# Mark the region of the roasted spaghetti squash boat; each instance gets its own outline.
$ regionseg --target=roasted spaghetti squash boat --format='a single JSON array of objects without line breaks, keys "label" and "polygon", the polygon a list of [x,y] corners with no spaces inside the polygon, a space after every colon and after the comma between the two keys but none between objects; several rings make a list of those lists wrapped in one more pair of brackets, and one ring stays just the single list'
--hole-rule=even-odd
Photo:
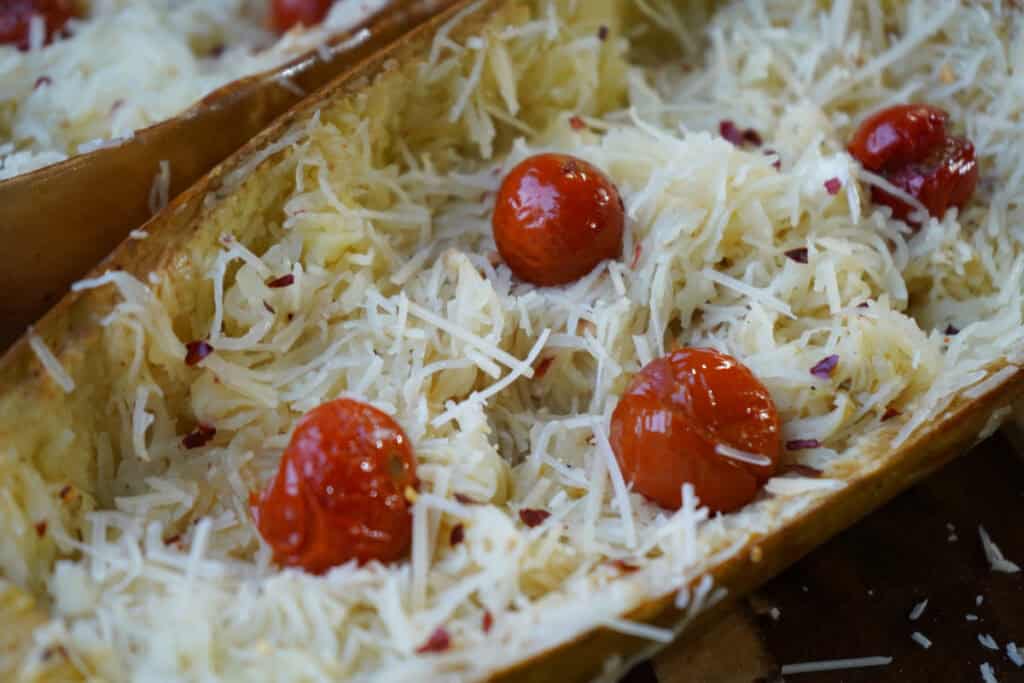
[{"label": "roasted spaghetti squash boat", "polygon": [[1024,55],[1010,40],[1021,15],[954,3],[821,3],[785,0],[706,7],[689,1],[484,1],[462,4],[312,97],[175,202],[81,282],[0,363],[0,614],[4,676],[18,680],[581,680],[615,676],[629,660],[665,643],[997,427],[1021,386],[1022,243],[1020,126],[1009,125],[1024,105],[1011,77]]}]

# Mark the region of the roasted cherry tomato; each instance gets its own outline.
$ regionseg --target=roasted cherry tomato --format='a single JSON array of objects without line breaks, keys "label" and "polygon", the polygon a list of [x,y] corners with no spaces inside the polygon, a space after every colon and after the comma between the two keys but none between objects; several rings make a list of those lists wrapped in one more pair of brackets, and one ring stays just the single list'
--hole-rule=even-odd
[{"label": "roasted cherry tomato", "polygon": [[411,514],[406,492],[417,485],[415,459],[408,439],[391,417],[367,404],[340,398],[317,407],[300,421],[281,460],[277,475],[263,494],[252,493],[250,505],[260,533],[274,551],[275,561],[285,566],[297,566],[315,574],[353,559],[361,563],[377,560],[388,563],[404,558],[411,541]]},{"label": "roasted cherry tomato", "polygon": [[272,28],[277,31],[284,32],[299,24],[309,27],[317,25],[325,18],[333,4],[333,0],[272,0],[271,4],[269,21]]},{"label": "roasted cherry tomato", "polygon": [[611,445],[625,478],[640,493],[665,508],[676,509],[681,505],[682,484],[691,483],[699,500],[712,511],[730,512],[751,502],[762,484],[776,472],[781,451],[779,416],[769,392],[750,370],[728,355],[706,348],[683,348],[650,362],[634,377],[614,411],[611,420]]},{"label": "roasted cherry tomato", "polygon": [[926,105],[898,105],[877,112],[865,120],[857,130],[849,146],[849,151],[867,170],[878,171],[890,165],[901,165],[921,159],[933,148],[943,142],[946,136],[945,126],[947,119],[946,111]]},{"label": "roasted cherry tomato", "polygon": [[[881,175],[890,182],[920,201],[932,216],[940,217],[951,207],[961,207],[970,199],[978,181],[978,169],[973,146],[968,140],[948,135],[946,131],[947,114],[943,110],[925,105],[899,105],[878,112],[864,121],[856,132],[849,146],[849,151],[864,167]],[[894,217],[906,221],[912,210],[908,204],[878,187],[872,187],[872,201],[892,207]]]},{"label": "roasted cherry tomato", "polygon": [[41,16],[45,27],[45,43],[49,43],[55,35],[62,31],[69,19],[78,16],[77,9],[73,0],[1,0],[0,5],[0,44],[14,45],[23,50],[28,50],[29,46],[31,20],[32,16]]},{"label": "roasted cherry tomato", "polygon": [[499,253],[516,276],[525,281],[542,286],[565,284],[584,276],[603,260],[621,256],[624,225],[624,206],[616,188],[608,178],[591,164],[571,156],[556,154],[541,154],[526,159],[511,170],[500,187],[493,216],[493,233]]},{"label": "roasted cherry tomato", "polygon": [[[978,180],[978,169],[973,145],[964,138],[948,137],[941,144],[936,146],[923,158],[886,172],[885,177],[893,184],[917,199],[925,206],[930,215],[941,218],[950,207],[963,207],[973,194]],[[913,209],[905,202],[878,187],[872,187],[872,201],[892,207],[894,217],[906,221]]]}]

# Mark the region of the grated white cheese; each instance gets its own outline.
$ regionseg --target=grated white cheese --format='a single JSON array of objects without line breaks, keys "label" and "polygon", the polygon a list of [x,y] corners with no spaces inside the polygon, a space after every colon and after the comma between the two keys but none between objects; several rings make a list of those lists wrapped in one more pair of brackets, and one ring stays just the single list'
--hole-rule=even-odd
[{"label": "grated white cheese", "polygon": [[27,332],[28,344],[48,375],[66,394],[75,390],[75,382],[46,344],[30,326]]},{"label": "grated white cheese", "polygon": [[928,600],[926,599],[914,605],[908,616],[909,620],[914,621],[918,619],[924,612],[928,604]]},{"label": "grated white cheese", "polygon": [[817,673],[829,671],[844,670],[883,666],[888,666],[892,661],[892,657],[882,656],[866,657],[817,661],[783,665],[781,669],[782,676],[808,673]]},{"label": "grated white cheese", "polygon": [[1020,567],[1013,562],[1006,559],[997,545],[991,539],[984,527],[978,526],[979,534],[984,552],[992,570],[997,572],[1010,573],[1016,573],[1020,571]]},{"label": "grated white cheese", "polygon": [[1018,667],[1024,667],[1024,654],[1018,648],[1014,642],[1009,642],[1006,647],[1007,655],[1011,662]]},{"label": "grated white cheese", "polygon": [[661,643],[670,643],[674,638],[675,633],[671,630],[652,626],[648,624],[622,619],[608,619],[603,622],[603,625],[614,631],[628,635],[635,636]]},{"label": "grated white cheese", "polygon": [[720,443],[715,445],[715,452],[720,455],[734,460],[760,466],[771,465],[771,459],[762,455],[741,450],[727,445],[728,444]]},{"label": "grated white cheese", "polygon": [[932,641],[923,634],[916,631],[911,634],[911,638],[923,648],[928,649],[932,646]]},{"label": "grated white cheese", "polygon": [[998,680],[994,674],[992,666],[987,662],[980,664],[980,671],[982,679],[985,683],[998,683]]},{"label": "grated white cheese", "polygon": [[998,651],[1000,648],[998,644],[991,635],[987,634],[979,634],[978,639],[979,643],[984,647],[988,649]]}]

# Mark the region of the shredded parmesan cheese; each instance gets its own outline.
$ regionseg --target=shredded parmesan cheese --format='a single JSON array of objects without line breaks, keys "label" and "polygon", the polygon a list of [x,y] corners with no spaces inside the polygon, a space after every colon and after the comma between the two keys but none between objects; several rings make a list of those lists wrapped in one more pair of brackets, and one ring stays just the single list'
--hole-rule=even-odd
[{"label": "shredded parmesan cheese", "polygon": [[30,327],[27,333],[28,342],[32,350],[43,367],[52,380],[66,393],[72,392],[75,387],[74,381],[38,334]]},{"label": "shredded parmesan cheese", "polygon": [[878,656],[820,661],[782,665],[781,672],[782,676],[806,673],[816,673],[828,671],[856,669],[889,665],[892,661],[892,657]]},{"label": "shredded parmesan cheese", "polygon": [[979,643],[984,647],[991,650],[998,651],[1000,648],[998,644],[991,635],[987,634],[979,634],[978,639]]},{"label": "shredded parmesan cheese", "polygon": [[1006,559],[997,545],[991,539],[984,527],[979,526],[979,534],[984,552],[993,571],[1007,573],[1016,573],[1020,571],[1020,567],[1013,562]]}]

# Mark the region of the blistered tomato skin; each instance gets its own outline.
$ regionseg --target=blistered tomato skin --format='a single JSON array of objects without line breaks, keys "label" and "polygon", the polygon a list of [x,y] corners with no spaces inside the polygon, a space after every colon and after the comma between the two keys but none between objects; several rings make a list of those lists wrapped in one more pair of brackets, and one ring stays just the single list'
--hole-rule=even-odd
[{"label": "blistered tomato skin", "polygon": [[[932,216],[942,217],[949,208],[964,206],[973,194],[978,181],[979,173],[973,145],[964,138],[948,137],[921,160],[907,164],[886,174],[887,180],[920,201]],[[878,187],[872,187],[872,201],[892,207],[894,217],[906,221],[913,210],[909,204]]]},{"label": "blistered tomato skin", "polygon": [[947,115],[945,111],[926,105],[898,105],[877,112],[864,121],[858,129],[849,146],[849,151],[868,170],[877,171],[887,166],[900,165],[921,159],[945,140]]},{"label": "blistered tomato skin", "polygon": [[392,562],[405,558],[411,541],[411,513],[406,491],[417,486],[415,458],[407,437],[390,416],[368,405],[349,399],[339,399],[319,406],[301,419],[282,458],[277,474],[263,494],[254,494],[250,502],[258,530],[274,551],[274,558],[279,565],[300,567],[317,575],[350,560]]},{"label": "blistered tomato skin", "polygon": [[333,4],[333,0],[273,0],[271,4],[269,22],[272,29],[283,33],[300,24],[307,27],[316,26],[325,18]]},{"label": "blistered tomato skin", "polygon": [[[779,416],[767,388],[744,366],[730,356],[711,349],[683,348],[650,362],[633,379],[612,414],[610,441],[623,475],[635,490],[662,507],[675,510],[681,506],[681,490],[684,483],[691,483],[700,502],[714,512],[731,512],[751,502],[764,482],[776,473],[781,452]],[[722,455],[719,445],[740,451],[765,464],[751,463]]]},{"label": "blistered tomato skin", "polygon": [[601,171],[583,160],[560,154],[542,154],[525,159],[508,173],[499,189],[492,221],[495,241],[501,257],[518,278],[539,286],[550,286],[570,283],[586,275],[603,260],[618,258],[621,254],[625,219],[623,203],[616,187]]},{"label": "blistered tomato skin", "polygon": [[[930,215],[940,218],[950,207],[962,207],[968,202],[976,187],[979,173],[973,145],[968,140],[948,135],[946,130],[947,114],[943,110],[925,105],[898,105],[878,112],[864,121],[856,132],[849,146],[850,153],[867,169],[875,172],[922,203]],[[909,204],[877,186],[872,186],[872,202],[891,207],[895,218],[914,224],[909,217],[913,210]]]},{"label": "blistered tomato skin", "polygon": [[73,0],[6,0],[0,3],[0,44],[13,45],[22,50],[29,50],[31,20],[32,16],[40,16],[43,20],[45,28],[45,44],[49,44],[57,34],[63,30],[69,19],[78,16],[77,9]]}]

